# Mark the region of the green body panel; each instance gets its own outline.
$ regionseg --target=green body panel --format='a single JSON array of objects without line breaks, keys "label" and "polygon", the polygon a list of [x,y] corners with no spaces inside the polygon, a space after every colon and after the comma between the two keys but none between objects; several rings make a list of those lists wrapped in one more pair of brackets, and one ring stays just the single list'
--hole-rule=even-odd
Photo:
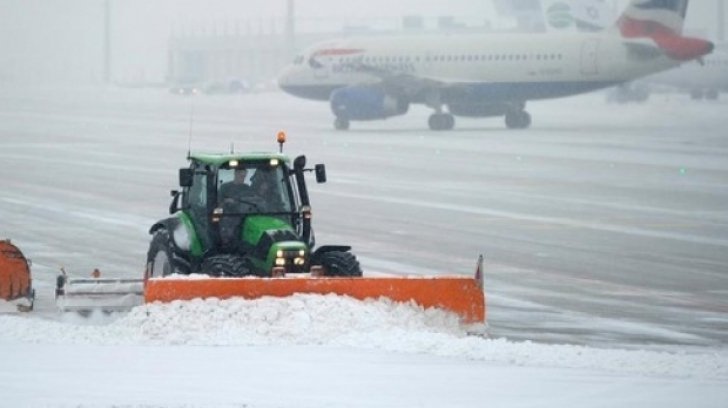
[{"label": "green body panel", "polygon": [[243,241],[251,245],[256,245],[264,233],[269,230],[288,230],[294,232],[296,231],[287,223],[277,218],[263,215],[254,215],[246,218],[242,233],[242,237]]},{"label": "green body panel", "polygon": [[[246,218],[242,233],[242,240],[253,247],[258,244],[263,234],[267,231],[283,231],[287,230],[295,233],[295,230],[287,223],[277,218],[263,215],[255,215]],[[296,251],[304,250],[307,255],[308,251],[307,245],[299,241],[283,241],[274,243],[269,250],[265,259],[250,258],[254,266],[258,269],[265,271],[270,271],[274,264],[278,250],[291,251]]]},{"label": "green body panel", "polygon": [[175,214],[175,215],[180,221],[183,225],[187,231],[189,237],[190,243],[190,253],[193,257],[198,258],[203,256],[204,250],[203,246],[189,214],[185,211],[181,211]]}]

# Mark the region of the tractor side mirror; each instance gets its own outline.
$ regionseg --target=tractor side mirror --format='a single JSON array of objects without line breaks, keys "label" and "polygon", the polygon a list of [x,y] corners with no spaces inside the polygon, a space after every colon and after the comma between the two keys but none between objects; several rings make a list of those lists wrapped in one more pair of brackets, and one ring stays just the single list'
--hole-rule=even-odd
[{"label": "tractor side mirror", "polygon": [[297,157],[294,161],[294,169],[297,170],[303,170],[305,167],[306,163],[306,159],[305,155],[302,155]]},{"label": "tractor side mirror", "polygon": [[182,187],[191,187],[193,183],[193,179],[194,173],[193,169],[187,168],[183,168],[179,170],[179,185]]},{"label": "tractor side mirror", "polygon": [[319,164],[315,165],[315,171],[316,179],[317,183],[325,183],[327,180],[326,173],[326,169],[324,164]]},{"label": "tractor side mirror", "polygon": [[172,201],[170,205],[169,212],[170,214],[174,214],[178,211],[179,207],[179,204],[180,192],[176,190],[172,190],[170,193],[172,197]]}]

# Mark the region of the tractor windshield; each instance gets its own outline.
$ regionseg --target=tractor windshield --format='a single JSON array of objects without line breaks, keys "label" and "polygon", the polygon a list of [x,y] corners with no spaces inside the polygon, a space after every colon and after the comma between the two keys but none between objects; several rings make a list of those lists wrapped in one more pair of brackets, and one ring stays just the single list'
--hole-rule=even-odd
[{"label": "tractor windshield", "polygon": [[253,207],[247,212],[270,213],[292,212],[293,207],[291,201],[292,196],[289,187],[288,178],[282,166],[278,165],[272,165],[268,162],[241,164],[236,167],[219,169],[217,184],[218,188],[218,206],[239,204]]}]

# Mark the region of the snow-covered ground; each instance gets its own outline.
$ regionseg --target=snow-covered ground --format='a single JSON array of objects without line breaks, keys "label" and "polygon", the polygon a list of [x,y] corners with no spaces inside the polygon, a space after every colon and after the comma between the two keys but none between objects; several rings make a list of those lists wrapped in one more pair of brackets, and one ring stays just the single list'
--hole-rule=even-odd
[{"label": "snow-covered ground", "polygon": [[27,316],[0,316],[0,341],[3,365],[0,371],[4,406],[127,406],[354,407],[405,406],[434,407],[475,407],[484,406],[537,407],[566,406],[593,407],[636,406],[675,407],[686,406],[723,407],[728,399],[728,360],[725,351],[685,353],[605,349],[566,345],[549,345],[465,336],[453,315],[434,310],[424,311],[413,306],[373,300],[362,302],[334,296],[299,295],[286,300],[267,298],[256,300],[203,300],[141,306],[115,319],[101,314],[83,318],[68,314],[59,320]]},{"label": "snow-covered ground", "polygon": [[[345,135],[331,130],[327,107],[275,94],[225,98],[180,98],[154,90],[8,90],[0,99],[0,238],[10,237],[34,262],[34,282],[40,298],[32,314],[0,313],[0,406],[59,407],[539,407],[728,407],[727,229],[728,143],[724,134],[726,103],[689,105],[684,98],[664,98],[639,106],[607,106],[598,95],[533,104],[534,128],[525,132],[505,132],[499,120],[461,120],[457,132],[432,133],[424,129],[427,112],[415,109],[409,117],[357,125]],[[421,273],[472,273],[478,252],[486,252],[486,282],[492,338],[466,336],[450,314],[377,300],[362,302],[329,296],[297,296],[291,299],[213,300],[141,306],[126,314],[82,318],[55,312],[52,291],[58,266],[81,275],[98,266],[109,276],[140,277],[148,239],[146,229],[164,212],[188,147],[192,111],[192,149],[221,151],[234,142],[238,150],[271,150],[276,130],[289,130],[289,153],[306,153],[311,162],[327,162],[330,184],[312,187],[319,243],[352,243],[367,272]]]}]

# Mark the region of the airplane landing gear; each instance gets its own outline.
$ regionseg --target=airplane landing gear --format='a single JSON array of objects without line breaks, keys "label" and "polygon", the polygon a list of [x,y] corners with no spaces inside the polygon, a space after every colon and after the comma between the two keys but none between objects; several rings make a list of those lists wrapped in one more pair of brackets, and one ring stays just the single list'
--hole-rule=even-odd
[{"label": "airplane landing gear", "polygon": [[454,128],[455,122],[453,115],[446,113],[434,113],[429,117],[428,122],[430,129],[436,131],[451,130]]},{"label": "airplane landing gear", "polygon": [[531,115],[524,110],[514,110],[506,113],[505,118],[505,122],[506,126],[510,129],[525,129],[531,126]]},{"label": "airplane landing gear", "polygon": [[334,121],[334,128],[337,130],[348,130],[350,127],[350,122],[348,119],[340,117],[336,117]]}]

